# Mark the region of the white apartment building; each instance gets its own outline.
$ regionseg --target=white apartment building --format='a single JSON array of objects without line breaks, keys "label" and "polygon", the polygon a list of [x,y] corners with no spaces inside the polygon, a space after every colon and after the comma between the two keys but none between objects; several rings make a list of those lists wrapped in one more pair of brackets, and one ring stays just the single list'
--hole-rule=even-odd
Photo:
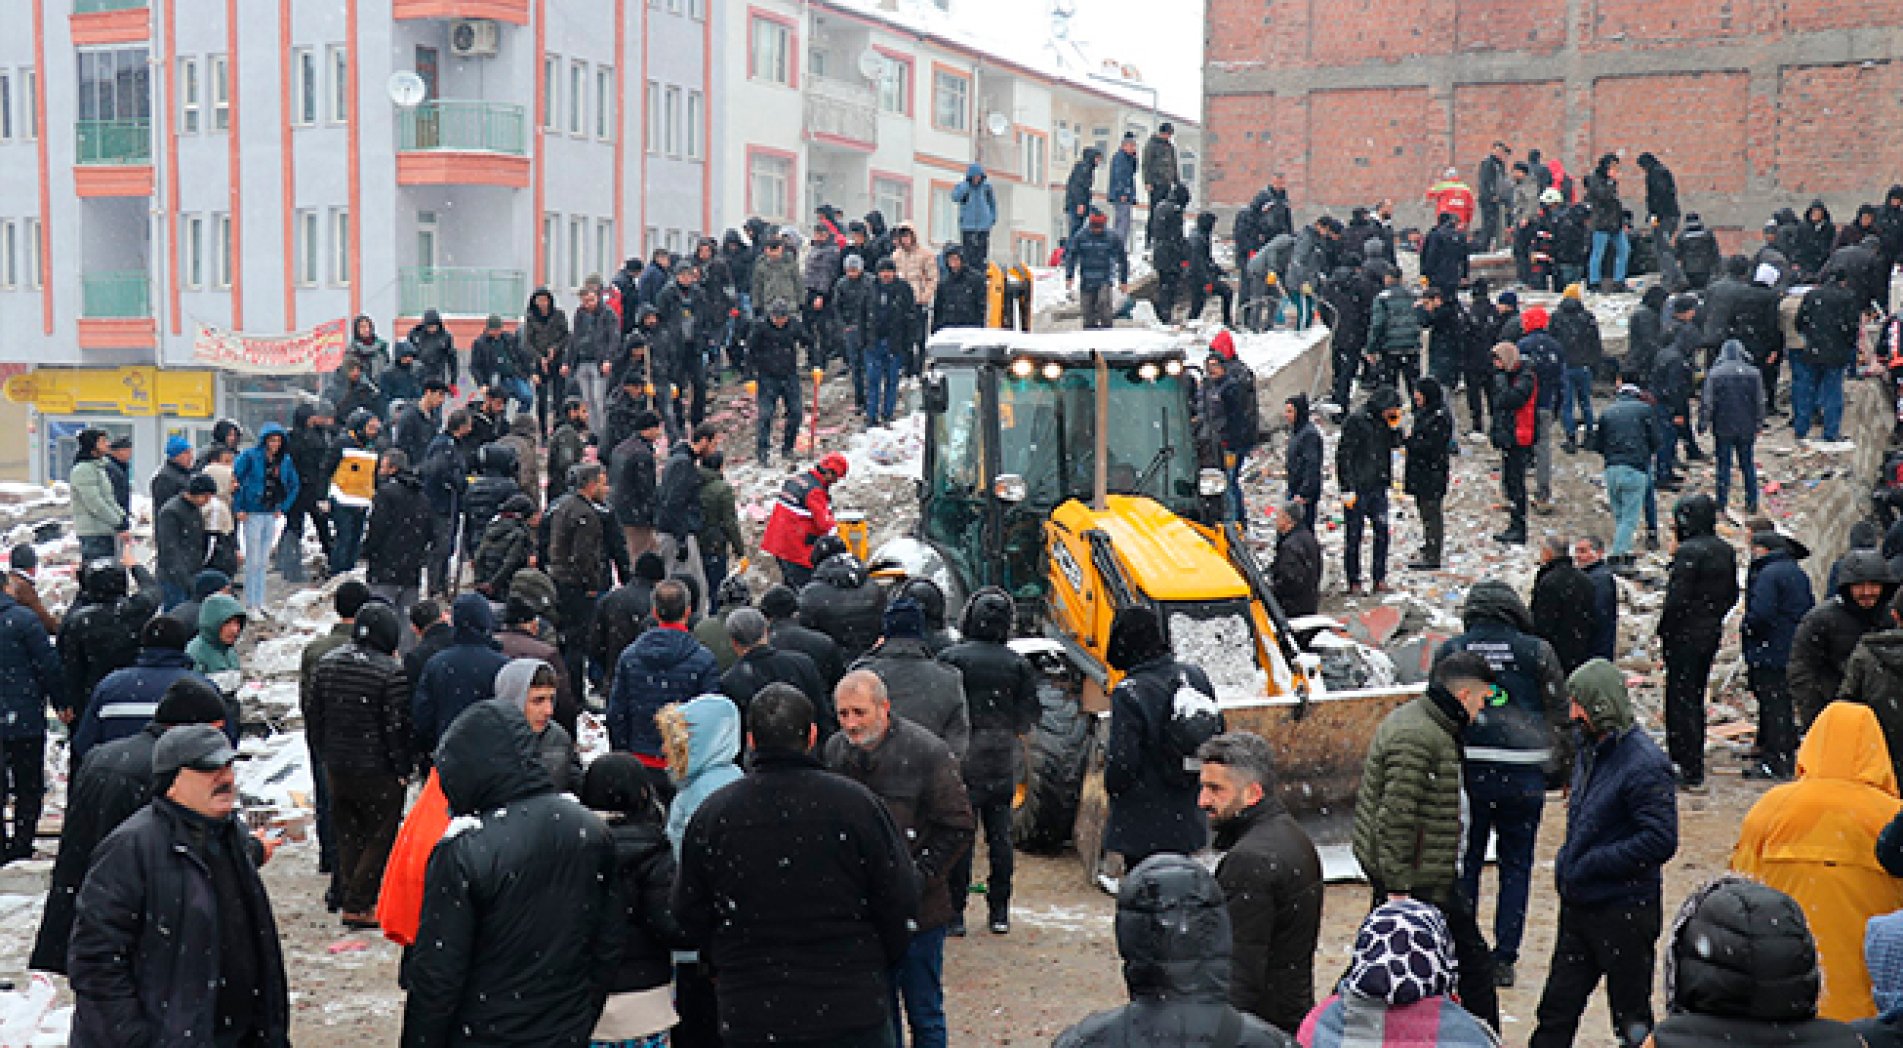
[{"label": "white apartment building", "polygon": [[[950,194],[973,162],[984,165],[994,184],[1001,216],[990,237],[993,259],[1009,257],[1041,265],[1066,230],[1061,212],[1065,179],[1086,146],[1106,151],[1094,185],[1099,199],[1107,186],[1109,154],[1127,129],[1146,139],[1158,121],[1172,121],[1187,184],[1199,186],[1200,129],[1194,120],[1155,111],[1148,93],[1060,69],[1035,38],[1008,47],[951,28],[957,0],[817,0],[735,0],[731,16],[720,21],[715,64],[723,89],[714,158],[722,177],[714,199],[718,226],[737,227],[752,214],[810,229],[817,206],[827,202],[856,217],[876,208],[892,223],[910,218],[932,244],[958,240],[957,211]],[[988,30],[1002,39],[1011,29],[999,25]]]},{"label": "white apartment building", "polygon": [[[195,365],[192,344],[199,325],[265,337],[365,313],[394,341],[429,307],[442,311],[465,348],[489,312],[518,319],[531,289],[545,283],[566,303],[581,281],[656,243],[681,246],[714,225],[712,52],[733,3],[705,0],[0,0],[0,93],[0,367],[8,371],[15,420],[28,427],[31,476],[62,478],[78,428],[95,424],[136,439],[134,477],[150,475],[169,431],[200,438],[215,416],[234,415],[253,433],[262,421],[288,417],[292,387],[310,388],[311,378],[217,372]],[[406,72],[422,81],[420,99],[403,99],[391,81]]]}]

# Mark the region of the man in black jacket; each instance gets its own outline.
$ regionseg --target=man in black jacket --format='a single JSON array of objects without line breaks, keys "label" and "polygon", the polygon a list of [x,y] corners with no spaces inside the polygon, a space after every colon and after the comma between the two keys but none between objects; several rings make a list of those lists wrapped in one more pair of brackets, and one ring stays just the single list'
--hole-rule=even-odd
[{"label": "man in black jacket", "polygon": [[654,411],[643,410],[634,417],[632,434],[612,449],[610,461],[610,500],[616,519],[622,530],[629,559],[637,559],[654,548],[657,501],[657,478],[655,443],[662,431],[661,419]]},{"label": "man in black jacket", "polygon": [[1787,664],[1787,682],[1799,726],[1806,729],[1825,706],[1838,697],[1847,661],[1863,635],[1890,627],[1888,611],[1897,584],[1885,560],[1877,550],[1851,550],[1839,564],[1837,591],[1804,615],[1798,625]]},{"label": "man in black jacket", "polygon": [[1336,458],[1336,475],[1345,511],[1345,568],[1349,595],[1360,593],[1362,576],[1361,543],[1364,526],[1373,530],[1373,556],[1371,570],[1374,593],[1385,592],[1389,541],[1388,502],[1392,465],[1391,452],[1400,445],[1401,401],[1394,386],[1377,387],[1360,408],[1343,422]]},{"label": "man in black jacket", "polygon": [[326,471],[337,438],[333,427],[335,410],[329,401],[319,401],[314,404],[300,404],[293,413],[293,426],[286,442],[286,449],[299,480],[298,496],[286,511],[277,551],[277,568],[287,582],[303,582],[302,541],[305,517],[309,518],[316,531],[328,564],[333,538],[328,510],[331,477]]},{"label": "man in black jacket", "polygon": [[1186,236],[1188,270],[1186,275],[1190,319],[1201,319],[1208,297],[1220,299],[1221,319],[1225,328],[1233,326],[1234,289],[1225,281],[1222,267],[1213,254],[1217,216],[1211,211],[1198,214],[1194,226]]},{"label": "man in black jacket", "polygon": [[1287,500],[1299,505],[1304,522],[1312,532],[1314,527],[1323,488],[1324,448],[1322,436],[1312,417],[1307,394],[1297,393],[1287,399],[1282,413],[1289,428],[1289,441],[1285,465],[1287,477]]},{"label": "man in black jacket", "polygon": [[133,665],[138,655],[140,630],[159,607],[157,588],[149,573],[140,565],[130,570],[140,581],[140,591],[128,595],[127,569],[110,559],[100,558],[84,562],[79,571],[80,594],[60,625],[55,646],[64,670],[65,690],[52,702],[62,721],[71,724],[85,709],[96,685],[112,671]]},{"label": "man in black jacket", "polygon": [[150,491],[153,507],[163,507],[173,496],[184,492],[193,473],[195,453],[188,439],[181,435],[173,435],[167,439],[165,446],[167,458],[150,480]]},{"label": "man in black jacket", "polygon": [[956,759],[965,760],[971,741],[969,711],[960,673],[955,668],[938,661],[924,639],[924,618],[920,605],[902,593],[886,603],[882,616],[882,635],[877,645],[851,667],[855,670],[870,670],[878,676],[891,696],[894,714],[926,729],[947,745]]},{"label": "man in black jacket", "polygon": [[1292,1035],[1313,1006],[1313,964],[1320,932],[1324,889],[1320,859],[1312,842],[1275,793],[1270,747],[1259,735],[1241,732],[1219,735],[1200,748],[1200,805],[1216,830],[1215,847],[1222,856],[1214,872],[1226,900],[1233,938],[1229,1001],[1234,1007]]},{"label": "man in black jacket", "polygon": [[857,781],[881,799],[909,849],[919,880],[918,908],[910,943],[893,972],[895,982],[890,999],[895,1044],[908,1026],[910,1043],[921,1048],[945,1048],[947,1041],[942,984],[944,943],[954,911],[948,888],[949,867],[972,846],[973,817],[954,753],[927,729],[894,713],[886,688],[876,673],[857,669],[844,677],[834,696],[842,730],[826,744],[825,759],[830,770]]},{"label": "man in black jacket", "polygon": [[1416,382],[1412,395],[1414,403],[1413,426],[1405,440],[1404,491],[1414,499],[1423,528],[1423,544],[1414,561],[1408,565],[1411,570],[1439,570],[1445,545],[1443,508],[1450,474],[1450,448],[1454,446],[1455,423],[1440,382],[1432,376],[1424,376]]},{"label": "man in black jacket", "polygon": [[687,824],[671,908],[686,935],[719,974],[721,1027],[725,1043],[747,1048],[788,1041],[849,1043],[854,1036],[873,1044],[890,1024],[890,974],[906,956],[919,895],[914,863],[879,798],[861,784],[826,771],[810,753],[818,734],[811,702],[791,686],[771,685],[754,698],[746,722],[754,754],[749,775],[709,796]]},{"label": "man in black jacket", "polygon": [[238,794],[231,766],[237,757],[223,731],[196,723],[167,730],[153,745],[151,769],[156,797],[101,843],[77,899],[77,915],[67,959],[75,1005],[71,1044],[83,1048],[136,1044],[167,1045],[214,1044],[279,1046],[288,1044],[289,1001],[278,931],[243,828],[234,813]]},{"label": "man in black jacket", "polygon": [[585,649],[588,655],[603,672],[602,694],[611,690],[614,670],[620,655],[640,634],[653,625],[652,598],[654,587],[667,578],[666,564],[657,553],[650,551],[635,558],[632,576],[617,587],[601,596],[595,606]]},{"label": "man in black jacket", "polygon": [[579,1045],[586,1042],[601,1013],[625,931],[612,838],[600,819],[572,799],[557,792],[522,710],[504,698],[480,702],[450,727],[434,757],[449,810],[472,825],[438,843],[429,863],[416,941],[444,944],[444,948],[414,950],[405,968],[408,993],[403,1015],[403,1045],[446,1045],[462,1043]]},{"label": "man in black jacket", "polygon": [[[1015,604],[1001,588],[985,587],[968,599],[961,626],[964,640],[940,653],[939,660],[960,672],[971,725],[971,743],[960,766],[972,810],[985,838],[989,867],[985,896],[990,931],[995,934],[1008,934],[1013,871],[1012,824],[1018,760],[1025,739],[1035,727],[1041,712],[1037,671],[1026,658],[1007,646],[1015,614]],[[964,912],[975,854],[975,847],[953,863],[949,884],[954,911],[952,935],[964,933]]]},{"label": "man in black jacket", "polygon": [[[702,422],[694,428],[691,440],[673,444],[656,496],[655,521],[655,551],[660,554],[671,576],[686,576],[696,581],[696,594],[710,594],[697,538],[705,526],[701,494],[702,478],[698,461],[718,448],[719,431],[714,424]],[[703,598],[694,614],[704,614],[709,607]]]},{"label": "man in black jacket", "polygon": [[1843,376],[1845,367],[1855,360],[1863,305],[1845,272],[1827,272],[1824,283],[1811,289],[1803,298],[1796,320],[1797,330],[1804,340],[1804,348],[1792,362],[1792,426],[1799,440],[1808,439],[1814,413],[1822,415],[1824,441],[1840,441],[1843,409]]},{"label": "man in black jacket", "polygon": [[1573,562],[1570,545],[1561,535],[1548,535],[1541,543],[1539,568],[1535,578],[1530,603],[1534,632],[1551,644],[1564,671],[1569,674],[1592,657],[1591,646],[1597,630],[1596,603],[1592,584]]},{"label": "man in black jacket", "polygon": [[375,928],[374,910],[385,867],[402,817],[405,785],[412,766],[409,684],[402,664],[395,656],[402,628],[395,610],[385,602],[373,601],[358,609],[349,643],[321,658],[314,671],[306,727],[310,742],[324,769],[338,856],[332,869],[332,890],[347,928]]},{"label": "man in black jacket", "polygon": [[409,641],[406,645],[410,649],[402,655],[406,677],[413,687],[432,658],[453,643],[455,632],[447,609],[434,600],[424,599],[417,602],[408,613]]},{"label": "man in black jacket", "polygon": [[[815,572],[813,580],[800,590],[798,620],[801,625],[830,637],[837,645],[845,664],[850,665],[869,651],[884,633],[885,591],[870,578],[863,564],[846,551],[836,537],[823,538],[814,545]],[[825,674],[825,664],[819,666]]]},{"label": "man in black jacket", "polygon": [[28,965],[29,969],[65,974],[77,898],[95,850],[104,839],[151,800],[153,781],[152,756],[156,741],[170,729],[187,724],[205,724],[223,730],[228,710],[215,686],[195,674],[185,674],[166,689],[149,723],[137,734],[100,745],[81,763],[69,786],[67,807],[39,931]]},{"label": "man in black jacket", "polygon": [[[1123,855],[1126,869],[1158,852],[1193,853],[1208,844],[1207,821],[1197,807],[1198,781],[1184,766],[1199,745],[1221,730],[1222,720],[1215,704],[1213,687],[1201,668],[1176,659],[1158,614],[1145,604],[1119,610],[1113,620],[1105,660],[1125,675],[1113,691],[1103,779],[1110,806],[1103,848]],[[1201,735],[1187,745],[1191,734]],[[1214,729],[1191,733],[1192,728]]]},{"label": "man in black jacket", "polygon": [[778,649],[803,653],[813,660],[828,697],[846,671],[846,660],[837,642],[826,633],[808,627],[799,622],[800,594],[789,586],[779,585],[771,588],[760,598],[759,609],[769,622],[769,638]]},{"label": "man in black jacket", "polygon": [[[869,428],[890,422],[897,407],[898,385],[901,367],[909,356],[917,307],[910,285],[897,277],[897,266],[893,259],[885,258],[877,264],[877,278],[867,300],[865,330],[867,385],[866,421]],[[788,430],[788,442],[783,450],[790,459],[795,428]]]},{"label": "man in black jacket", "polygon": [[410,691],[412,736],[422,753],[430,753],[465,710],[494,696],[495,677],[508,662],[494,638],[497,625],[490,601],[478,594],[467,593],[456,598],[451,608],[452,643],[426,663]]},{"label": "man in black jacket", "polygon": [[834,284],[830,307],[834,314],[854,392],[856,410],[863,412],[865,405],[865,332],[866,310],[876,278],[866,274],[866,259],[859,253],[848,253],[843,262],[844,275]]},{"label": "man in black jacket", "polygon": [[[747,363],[755,383],[756,433],[756,458],[763,467],[771,463],[770,439],[775,416],[783,406],[786,416],[781,447],[782,459],[791,460],[802,421],[803,410],[798,362],[800,345],[809,343],[809,338],[796,317],[793,305],[789,300],[780,299],[756,306],[764,311],[764,316],[754,322],[747,339]],[[868,380],[870,385],[870,334],[866,337]]]},{"label": "man in black jacket", "polygon": [[1681,285],[1683,279],[1673,247],[1673,240],[1681,215],[1675,178],[1671,170],[1651,152],[1640,153],[1636,162],[1645,174],[1646,209],[1650,217],[1651,234],[1660,269],[1661,285],[1669,291]]},{"label": "man in black jacket", "polygon": [[397,607],[406,616],[419,598],[420,580],[428,557],[428,546],[423,540],[434,526],[430,507],[423,493],[421,478],[411,469],[406,453],[394,448],[386,452],[379,464],[380,479],[372,506],[363,546],[367,581],[374,594]]},{"label": "man in black jacket", "polygon": [[944,251],[945,273],[940,279],[934,297],[932,327],[933,332],[949,327],[985,327],[988,289],[985,275],[965,264],[961,247],[951,246]]},{"label": "man in black jacket", "polygon": [[1279,537],[1269,573],[1272,593],[1286,616],[1293,618],[1317,614],[1323,569],[1322,552],[1313,531],[1303,518],[1306,507],[1289,502],[1276,510],[1273,521]]},{"label": "man in black jacket", "polygon": [[1717,505],[1708,495],[1696,494],[1681,499],[1673,510],[1673,526],[1679,542],[1669,569],[1668,585],[1657,628],[1667,670],[1665,707],[1668,747],[1682,789],[1703,792],[1706,694],[1712,664],[1721,640],[1724,619],[1738,598],[1735,551],[1716,532]]},{"label": "man in black jacket", "polygon": [[769,625],[765,616],[755,609],[742,607],[728,615],[725,624],[729,639],[737,657],[735,663],[721,676],[721,690],[740,710],[743,722],[752,699],[770,684],[791,685],[812,702],[821,722],[822,743],[836,728],[836,719],[829,729],[826,723],[831,717],[831,694],[822,681],[813,660],[802,652],[777,648],[768,636]]},{"label": "man in black jacket", "polygon": [[1102,153],[1097,147],[1086,147],[1068,175],[1064,198],[1064,207],[1067,227],[1066,237],[1074,237],[1087,219],[1091,208],[1091,196],[1094,173],[1102,158]]},{"label": "man in black jacket", "polygon": [[202,509],[216,493],[216,482],[206,474],[193,475],[184,492],[174,496],[160,507],[154,519],[155,564],[163,595],[162,611],[169,612],[190,597],[192,581],[205,564],[206,546]]},{"label": "man in black jacket", "polygon": [[428,536],[427,574],[431,595],[446,599],[455,580],[452,574],[452,561],[457,551],[462,519],[462,504],[468,488],[468,466],[464,458],[461,443],[472,425],[466,410],[458,409],[449,414],[444,430],[432,439],[419,468],[424,494],[432,515],[432,529]]}]

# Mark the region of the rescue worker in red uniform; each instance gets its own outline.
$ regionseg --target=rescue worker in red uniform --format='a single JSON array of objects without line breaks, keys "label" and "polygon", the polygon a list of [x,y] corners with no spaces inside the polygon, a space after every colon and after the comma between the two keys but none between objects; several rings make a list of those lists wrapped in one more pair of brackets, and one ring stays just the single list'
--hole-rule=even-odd
[{"label": "rescue worker in red uniform", "polygon": [[785,584],[797,590],[810,580],[813,570],[811,549],[816,540],[835,531],[835,521],[830,505],[830,488],[848,473],[848,460],[843,455],[836,452],[825,455],[814,468],[789,478],[777,498],[762,539],[762,551],[777,558]]}]

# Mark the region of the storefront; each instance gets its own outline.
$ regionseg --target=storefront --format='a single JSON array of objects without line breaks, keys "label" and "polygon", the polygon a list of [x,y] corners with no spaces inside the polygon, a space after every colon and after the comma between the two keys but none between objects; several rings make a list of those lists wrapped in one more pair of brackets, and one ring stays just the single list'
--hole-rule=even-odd
[{"label": "storefront", "polygon": [[160,369],[149,365],[112,368],[40,368],[10,377],[3,388],[7,401],[31,408],[28,427],[32,456],[31,480],[42,484],[65,480],[73,463],[78,432],[90,427],[102,429],[114,437],[128,437],[135,443],[130,474],[135,478],[148,478],[159,466],[165,441],[174,434],[184,435],[197,447],[209,441],[218,406],[218,373],[207,369]]}]

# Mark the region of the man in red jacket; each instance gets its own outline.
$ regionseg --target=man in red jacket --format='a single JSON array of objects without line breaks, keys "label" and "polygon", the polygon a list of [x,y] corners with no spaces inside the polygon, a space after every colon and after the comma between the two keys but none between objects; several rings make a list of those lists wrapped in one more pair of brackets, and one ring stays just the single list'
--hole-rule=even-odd
[{"label": "man in red jacket", "polygon": [[835,521],[830,506],[830,488],[848,473],[848,459],[836,452],[825,455],[813,469],[793,476],[786,481],[775,503],[762,540],[762,551],[775,557],[780,566],[784,583],[797,590],[810,580],[814,568],[811,551],[814,541],[834,531]]}]

